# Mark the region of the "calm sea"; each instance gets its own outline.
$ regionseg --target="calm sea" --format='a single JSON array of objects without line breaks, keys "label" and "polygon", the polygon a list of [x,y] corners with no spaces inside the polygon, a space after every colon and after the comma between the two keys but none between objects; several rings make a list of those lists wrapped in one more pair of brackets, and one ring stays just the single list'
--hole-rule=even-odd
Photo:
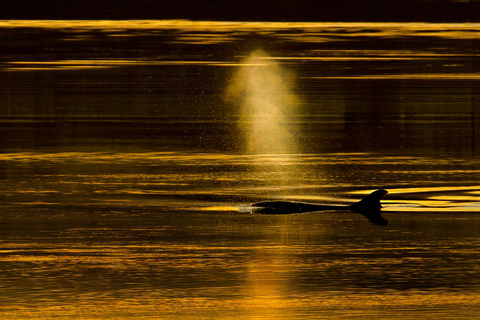
[{"label": "calm sea", "polygon": [[[145,21],[0,21],[0,283],[0,317],[6,319],[422,319],[480,319],[480,24],[273,23]],[[250,203],[273,199],[342,204],[355,202],[379,187],[389,190],[382,203],[388,226],[378,227],[359,215],[345,212],[266,216],[241,210]]]}]

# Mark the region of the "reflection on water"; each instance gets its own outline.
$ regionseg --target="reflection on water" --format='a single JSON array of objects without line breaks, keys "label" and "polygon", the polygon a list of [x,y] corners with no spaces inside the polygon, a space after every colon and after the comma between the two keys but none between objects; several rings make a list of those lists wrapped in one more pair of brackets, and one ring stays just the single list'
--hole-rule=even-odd
[{"label": "reflection on water", "polygon": [[258,32],[271,35],[290,33],[298,36],[305,35],[341,35],[347,30],[347,36],[351,33],[369,37],[402,36],[414,35],[419,36],[427,36],[459,39],[466,38],[476,38],[475,34],[480,28],[479,24],[471,23],[371,23],[366,22],[360,23],[345,22],[339,23],[285,22],[238,22],[171,20],[5,20],[0,22],[0,28],[26,28],[65,29],[73,33],[81,33],[86,30],[97,30],[107,32],[113,31],[122,32],[133,30],[137,32],[156,30],[175,30],[179,33],[183,32],[193,37],[197,34],[201,36],[228,33],[235,33],[240,31],[253,32]]},{"label": "reflection on water", "polygon": [[[403,318],[420,319],[427,314],[434,319],[465,318],[475,319],[480,313],[478,306],[480,283],[478,266],[480,215],[480,187],[475,185],[480,171],[476,158],[401,156],[362,153],[275,155],[175,152],[65,152],[18,152],[1,154],[2,182],[0,193],[2,200],[0,231],[2,247],[0,251],[0,310],[8,318],[82,317],[116,319],[171,318],[220,319],[248,318],[291,319],[306,318],[349,319],[353,313],[368,319]],[[383,201],[390,226],[380,229],[352,213],[316,213],[287,216],[262,216],[238,211],[238,205],[270,198],[298,199],[326,203],[349,203],[363,197],[372,185],[371,181],[384,185],[390,192]],[[274,161],[289,179],[267,169],[261,171],[258,162]]]},{"label": "reflection on water", "polygon": [[[436,158],[371,154],[271,155],[176,152],[27,152],[3,153],[0,158],[3,179],[0,195],[4,201],[1,209],[0,292],[2,313],[10,318],[84,317],[110,319],[174,318],[217,319],[251,318],[288,319],[310,318],[349,319],[353,313],[367,319],[403,318],[420,319],[427,314],[434,319],[475,318],[479,315],[478,231],[480,226],[479,186],[474,184],[480,171],[476,158]],[[325,203],[349,203],[363,197],[371,185],[370,181],[381,183],[391,192],[383,202],[390,225],[384,229],[370,225],[363,217],[350,213],[313,213],[279,217],[258,215],[237,211],[238,205],[269,198],[300,199]],[[282,163],[281,170],[288,173],[289,180],[269,170],[259,171],[259,160]],[[447,170],[448,182],[443,182],[442,171]],[[454,179],[448,170],[455,170]]]},{"label": "reflection on water", "polygon": [[[256,165],[266,155],[162,152],[73,152],[47,153],[17,152],[1,154],[3,178],[0,194],[3,199],[1,233],[2,237],[0,293],[4,315],[22,318],[80,317],[111,318],[189,317],[202,319],[249,318],[292,319],[321,317],[335,319],[349,318],[353,312],[365,318],[423,318],[426,313],[435,319],[477,318],[480,281],[478,274],[478,229],[480,225],[479,186],[465,184],[472,179],[478,179],[478,162],[474,159],[413,157],[371,154],[278,155],[272,155],[292,177],[279,186],[274,172],[261,172]],[[298,198],[331,203],[348,203],[362,197],[374,179],[383,183],[390,191],[384,202],[390,226],[381,229],[371,225],[361,217],[351,213],[317,213],[278,217],[257,215],[237,211],[238,204],[269,198]],[[447,183],[439,181],[443,170],[454,169],[456,178]],[[300,176],[288,168],[300,169]],[[412,188],[412,181],[424,186]],[[462,214],[465,204],[471,209]],[[391,167],[397,168],[394,172],[386,172]],[[361,192],[350,191],[361,186]]]},{"label": "reflection on water", "polygon": [[[92,319],[410,319],[477,319],[480,315],[479,239],[480,219],[479,105],[477,43],[480,27],[474,24],[268,23],[164,21],[1,21],[0,98],[0,313],[7,319],[87,318]],[[338,204],[352,203],[380,186],[390,191],[382,201],[389,226],[378,228],[359,215],[347,212],[267,216],[242,212],[238,207],[263,200],[279,199]],[[230,91],[231,102],[223,101],[232,83],[239,85]],[[249,56],[261,47],[265,54]]]},{"label": "reflection on water", "polygon": [[[117,201],[123,206],[156,206],[160,204],[183,203],[180,208],[193,210],[202,205],[211,205],[218,202],[228,204],[227,209],[240,202],[254,202],[265,198],[333,202],[353,202],[373,191],[371,181],[382,181],[378,185],[388,189],[389,195],[381,201],[387,205],[386,210],[393,212],[402,211],[475,212],[480,210],[478,195],[480,188],[476,183],[480,170],[476,157],[460,159],[445,157],[441,160],[425,157],[338,153],[317,155],[309,154],[276,155],[160,152],[144,152],[110,153],[90,152],[22,153],[1,153],[0,159],[5,180],[0,189],[11,205],[39,204],[46,199],[51,204],[70,204],[78,202],[84,204],[110,204]],[[392,167],[396,167],[396,171],[388,171]],[[352,187],[362,190],[351,191]]]}]

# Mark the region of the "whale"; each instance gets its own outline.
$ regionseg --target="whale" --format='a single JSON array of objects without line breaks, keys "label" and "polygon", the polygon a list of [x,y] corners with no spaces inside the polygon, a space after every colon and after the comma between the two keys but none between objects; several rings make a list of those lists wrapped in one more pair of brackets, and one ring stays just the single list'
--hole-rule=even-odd
[{"label": "whale", "polygon": [[380,201],[384,195],[385,195],[389,192],[383,189],[378,189],[359,201],[350,205],[326,205],[288,201],[265,201],[251,204],[250,206],[253,212],[264,214],[289,214],[313,212],[324,211],[350,211],[361,214],[365,217],[372,223],[376,225],[383,226],[388,225],[388,221],[382,217],[381,212],[382,207]]}]

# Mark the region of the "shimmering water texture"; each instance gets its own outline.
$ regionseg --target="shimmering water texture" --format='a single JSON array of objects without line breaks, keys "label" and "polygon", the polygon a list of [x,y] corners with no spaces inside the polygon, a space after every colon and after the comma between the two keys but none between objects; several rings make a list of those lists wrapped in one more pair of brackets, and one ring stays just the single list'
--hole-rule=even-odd
[{"label": "shimmering water texture", "polygon": [[[474,24],[267,23],[166,21],[0,21],[0,236],[0,319],[21,319],[476,319],[480,319],[480,194],[478,61],[480,25]],[[346,211],[267,216],[241,209],[254,202],[274,200],[350,205],[379,187],[390,191],[382,200],[382,214],[390,224],[376,227],[361,215]]]},{"label": "shimmering water texture", "polygon": [[[115,43],[118,50],[123,50],[128,42],[132,44],[147,38],[155,44],[178,45],[195,45],[201,50],[200,46],[230,45],[237,42],[237,49],[243,50],[246,39],[249,47],[267,47],[277,42],[293,45],[311,45],[310,50],[291,51],[273,59],[289,63],[333,62],[384,61],[397,63],[404,61],[429,61],[433,63],[445,60],[449,61],[444,72],[419,70],[402,73],[348,75],[336,74],[331,77],[350,78],[388,78],[408,79],[423,78],[450,79],[465,78],[478,79],[478,74],[474,69],[458,73],[449,72],[461,65],[464,60],[475,59],[475,53],[468,46],[466,51],[443,50],[450,46],[449,41],[475,41],[480,33],[480,24],[384,23],[297,23],[253,22],[197,22],[181,20],[128,20],[124,21],[38,20],[0,21],[0,27],[7,42],[12,42],[16,47],[41,45],[35,38],[39,30],[44,39],[54,36],[52,44],[59,45],[53,50],[61,50],[63,46],[71,49],[86,43],[98,44],[98,37],[104,37],[106,41]],[[39,56],[40,60],[31,55],[25,60],[18,60],[19,56],[11,56],[3,62],[2,69],[13,71],[32,70],[54,70],[154,65],[187,65],[191,64],[217,66],[239,66],[238,61],[232,61],[234,54],[226,59],[213,59],[207,55],[192,55],[196,58],[182,60],[183,52],[179,55],[167,54],[161,47],[151,48],[148,44],[136,49],[140,51],[157,51],[156,55],[121,57],[112,56],[109,51],[99,52],[90,52],[82,57],[76,51],[65,55],[65,50],[56,60]],[[400,47],[394,46],[369,49],[354,46],[361,42],[403,40],[410,42],[408,46]],[[421,41],[442,41],[444,46],[430,48]],[[339,42],[344,44],[342,50],[328,47],[331,43],[343,45]],[[27,28],[35,32],[20,34],[14,32]],[[253,62],[247,60],[242,63],[248,65]],[[417,45],[424,49],[419,51]],[[261,59],[272,59],[267,56]],[[235,54],[245,54],[240,51]]]},{"label": "shimmering water texture", "polygon": [[[232,154],[163,152],[133,153],[70,152],[54,153],[1,153],[0,158],[9,179],[5,180],[1,188],[3,195],[11,205],[36,205],[41,204],[64,205],[77,203],[81,205],[91,204],[100,205],[118,203],[124,206],[143,206],[147,207],[170,206],[175,203],[184,203],[178,209],[197,210],[210,203],[226,203],[224,211],[230,211],[236,204],[250,200],[267,199],[295,200],[314,202],[353,202],[373,191],[368,188],[373,180],[380,180],[389,193],[382,201],[386,212],[480,212],[480,187],[476,184],[480,171],[480,165],[476,159],[461,159],[444,157],[441,162],[433,158],[414,156],[381,156],[369,154],[325,154],[321,155],[301,154],[248,154],[244,155]],[[411,180],[417,181],[416,186],[411,186]],[[350,191],[352,185],[359,191]],[[397,169],[389,171],[392,166]]]},{"label": "shimmering water texture", "polygon": [[[427,314],[434,319],[475,318],[479,316],[480,280],[478,276],[480,187],[474,185],[480,170],[475,159],[435,159],[423,157],[381,157],[367,154],[281,155],[237,155],[202,153],[70,153],[17,153],[2,154],[0,160],[7,176],[1,187],[0,194],[5,201],[1,211],[0,292],[2,314],[11,319],[65,317],[127,319],[133,318],[252,319],[294,319],[305,318],[348,319],[352,317],[377,319],[398,318],[421,319]],[[391,186],[384,202],[384,215],[391,223],[386,227],[373,226],[361,216],[349,212],[300,214],[289,216],[264,216],[238,211],[238,206],[263,199],[304,200],[314,202],[347,204],[364,197],[373,178]],[[453,169],[458,182],[440,183],[438,176],[448,177]],[[417,187],[411,187],[412,176],[416,177]],[[352,191],[351,182],[362,190]],[[385,169],[396,166],[392,173]]]}]

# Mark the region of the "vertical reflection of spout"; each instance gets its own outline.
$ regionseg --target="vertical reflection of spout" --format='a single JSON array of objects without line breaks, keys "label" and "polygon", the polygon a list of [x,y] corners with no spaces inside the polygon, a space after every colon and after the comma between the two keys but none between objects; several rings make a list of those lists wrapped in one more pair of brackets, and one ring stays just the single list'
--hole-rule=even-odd
[{"label": "vertical reflection of spout", "polygon": [[[282,188],[282,192],[288,192],[290,186],[296,182],[289,181],[292,176],[298,174],[294,155],[299,149],[294,138],[296,130],[292,118],[295,114],[299,102],[292,89],[292,83],[293,75],[283,68],[263,51],[258,50],[251,53],[240,65],[239,69],[228,86],[226,96],[228,100],[236,106],[240,112],[240,135],[243,142],[243,151],[253,154],[255,170],[267,174],[269,179],[265,179],[265,191],[279,193],[278,187]],[[255,250],[257,258],[249,265],[245,293],[248,298],[251,312],[248,318],[257,319],[263,318],[276,319],[284,318],[286,310],[281,307],[285,300],[285,296],[289,286],[290,273],[284,270],[289,269],[285,262],[290,260],[288,255],[281,250],[265,251],[260,248]],[[288,233],[287,220],[281,220],[277,226],[277,230],[282,234]]]},{"label": "vertical reflection of spout", "polygon": [[239,106],[241,114],[240,119],[240,126],[244,139],[244,148],[247,152],[267,154],[275,153],[288,154],[294,153],[298,150],[293,133],[295,129],[290,118],[295,114],[295,110],[298,104],[298,99],[292,91],[292,82],[293,76],[262,50],[255,50],[242,63],[227,89],[227,100]]}]

